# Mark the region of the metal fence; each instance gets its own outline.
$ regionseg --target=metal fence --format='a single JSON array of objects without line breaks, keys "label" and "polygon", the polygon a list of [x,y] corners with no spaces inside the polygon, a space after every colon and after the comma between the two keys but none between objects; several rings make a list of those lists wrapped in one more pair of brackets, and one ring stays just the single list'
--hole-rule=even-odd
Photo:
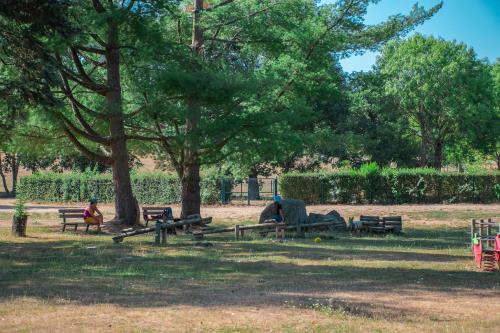
[{"label": "metal fence", "polygon": [[226,178],[221,180],[221,186],[220,190],[221,194],[221,204],[228,204],[235,201],[246,202],[249,206],[252,201],[267,201],[272,200],[278,193],[278,177],[273,178],[246,178],[248,179],[238,181],[233,179]]}]

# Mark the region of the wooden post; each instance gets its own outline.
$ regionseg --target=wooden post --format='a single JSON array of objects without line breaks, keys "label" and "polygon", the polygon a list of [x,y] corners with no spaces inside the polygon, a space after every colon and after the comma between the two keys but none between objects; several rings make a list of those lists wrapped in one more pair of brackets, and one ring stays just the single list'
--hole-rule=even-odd
[{"label": "wooden post", "polygon": [[155,227],[155,245],[159,246],[160,244],[160,240],[161,226],[161,222],[157,221]]},{"label": "wooden post", "polygon": [[490,219],[488,219],[487,232],[488,242],[488,246],[493,248],[494,244],[493,240],[490,240],[490,236],[492,236],[492,220]]},{"label": "wooden post", "polygon": [[161,231],[161,242],[164,246],[167,242],[167,225],[165,222],[162,226]]},{"label": "wooden post", "polygon": [[282,239],[281,233],[283,229],[281,227],[277,226],[275,230],[276,235],[276,239]]},{"label": "wooden post", "polygon": [[480,238],[484,238],[484,221],[482,218],[480,221],[480,229],[479,227],[480,234]]},{"label": "wooden post", "polygon": [[471,246],[473,246],[473,239],[476,232],[476,220],[474,219],[472,219],[471,224]]},{"label": "wooden post", "polygon": [[234,232],[235,230],[235,240],[237,241],[239,238],[240,227],[239,225],[235,225]]}]

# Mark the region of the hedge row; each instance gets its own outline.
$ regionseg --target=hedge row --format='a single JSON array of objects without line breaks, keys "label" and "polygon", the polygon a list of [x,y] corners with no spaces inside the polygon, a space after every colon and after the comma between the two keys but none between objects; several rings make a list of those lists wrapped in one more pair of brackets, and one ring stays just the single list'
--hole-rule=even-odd
[{"label": "hedge row", "polygon": [[[391,204],[414,203],[494,202],[500,200],[500,173],[478,173],[472,174],[444,173],[429,169],[394,169],[378,170],[351,170],[332,173],[298,174],[284,174],[280,180],[280,193],[286,198],[302,199],[308,203],[374,203]],[[17,196],[25,200],[44,202],[83,202],[95,196],[100,202],[114,202],[114,190],[111,175],[79,173],[68,174],[48,173],[22,177],[18,186]],[[134,193],[140,204],[180,203],[181,187],[177,176],[158,173],[132,175],[132,184]],[[208,175],[202,178],[201,193],[203,203],[215,203],[220,201],[220,181],[216,175]],[[227,192],[233,185],[226,181]]]},{"label": "hedge row", "polygon": [[298,174],[286,174],[281,177],[280,184],[280,193],[287,198],[301,199],[308,203],[343,203],[347,204],[360,203],[400,204],[405,203],[449,203],[462,202],[485,203],[499,201],[500,197],[500,173],[487,173],[469,174],[447,173],[426,169],[404,169],[400,170],[389,169],[385,170],[365,173],[357,171],[344,171],[332,173]]},{"label": "hedge row", "polygon": [[[101,202],[114,202],[114,190],[111,174],[97,174],[75,173],[69,174],[47,173],[45,174],[36,174],[20,178],[17,195],[24,200],[43,202],[80,202],[87,201],[94,196]],[[159,204],[180,202],[181,194],[181,188],[178,176],[158,173],[132,175],[132,183],[133,191],[140,204]],[[201,194],[203,203],[214,203],[220,200],[220,184],[214,177],[204,177],[201,183]]]}]

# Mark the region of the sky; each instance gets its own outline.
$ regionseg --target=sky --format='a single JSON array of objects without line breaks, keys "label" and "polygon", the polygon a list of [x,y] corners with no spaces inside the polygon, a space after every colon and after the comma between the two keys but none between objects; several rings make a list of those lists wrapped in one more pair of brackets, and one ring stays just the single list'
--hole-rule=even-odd
[{"label": "sky", "polygon": [[[443,8],[431,18],[408,35],[410,36],[416,32],[426,35],[432,35],[441,37],[447,40],[455,40],[466,44],[474,49],[479,58],[487,58],[493,63],[500,55],[500,0],[444,0]],[[407,14],[412,6],[418,0],[381,0],[378,4],[369,6],[365,24],[375,24],[385,20],[388,16],[399,13]],[[344,70],[348,72],[365,70],[369,70],[375,62],[377,53],[369,52],[362,55],[340,60]],[[429,9],[440,0],[421,0],[417,3]],[[324,0],[325,4],[333,0]]]}]

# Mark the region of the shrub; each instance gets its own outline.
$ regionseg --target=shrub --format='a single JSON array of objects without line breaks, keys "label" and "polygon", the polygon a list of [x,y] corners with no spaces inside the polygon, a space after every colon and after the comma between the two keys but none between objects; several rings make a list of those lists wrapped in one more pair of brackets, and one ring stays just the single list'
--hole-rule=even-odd
[{"label": "shrub", "polygon": [[433,169],[420,168],[410,169],[379,169],[376,164],[369,164],[357,170],[342,170],[331,173],[294,173],[282,175],[280,182],[280,191],[284,197],[304,200],[308,203],[378,203],[387,204],[420,203],[467,202],[491,202],[499,200],[500,184],[500,173],[496,172],[456,173],[439,172]]},{"label": "shrub", "polygon": [[[24,200],[44,202],[82,202],[94,197],[101,202],[114,202],[114,188],[111,174],[77,173],[66,174],[54,173],[45,173],[27,176],[20,179],[17,195]],[[178,203],[181,199],[181,187],[179,178],[175,175],[160,173],[139,173],[131,175],[132,189],[139,203],[144,204],[159,204]],[[201,194],[203,203],[215,203],[220,199],[219,184],[212,176],[208,175],[201,180]]]}]

